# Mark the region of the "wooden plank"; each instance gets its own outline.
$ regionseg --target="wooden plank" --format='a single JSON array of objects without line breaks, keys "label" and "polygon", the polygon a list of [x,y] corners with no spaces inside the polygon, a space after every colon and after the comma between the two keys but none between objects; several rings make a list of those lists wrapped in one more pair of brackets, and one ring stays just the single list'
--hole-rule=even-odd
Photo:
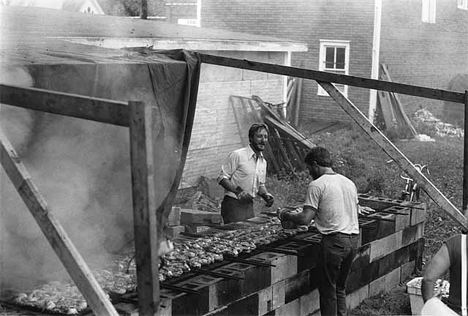
[{"label": "wooden plank", "polygon": [[391,102],[389,93],[385,91],[377,91],[378,96],[381,107],[382,112],[385,123],[387,129],[398,127],[398,126],[394,111],[393,112],[393,107]]},{"label": "wooden plank", "polygon": [[300,107],[301,98],[302,92],[302,83],[303,79],[302,78],[298,78],[297,83],[297,91],[295,101],[295,105],[294,122],[294,126],[296,126],[297,127],[299,123]]},{"label": "wooden plank", "polygon": [[289,135],[293,136],[295,140],[307,149],[311,149],[311,148],[315,147],[315,145],[309,141],[306,137],[300,134],[301,135],[300,137],[302,138],[297,137],[294,137],[294,133],[291,133],[291,129],[284,125],[283,125],[276,120],[271,118],[270,116],[265,116],[265,121],[269,124],[270,124]]},{"label": "wooden plank", "polygon": [[[295,138],[298,142],[302,143],[306,147],[310,149],[311,148],[316,146],[311,142],[303,135],[300,133],[293,127],[278,115],[275,111],[271,110],[268,106],[266,106],[261,98],[257,96],[252,96],[252,100],[258,103],[259,106],[268,114],[273,118],[276,119],[275,125],[277,126],[286,133]],[[269,118],[267,119],[273,120],[269,117],[265,115],[265,119]]]},{"label": "wooden plank", "polygon": [[156,210],[157,193],[155,189],[154,166],[154,151],[153,144],[154,140],[152,110],[150,105],[142,102],[129,102],[129,121],[132,186],[133,211],[135,246],[136,253],[135,257],[137,268],[137,285],[139,309],[139,315],[155,315],[158,310],[160,300],[159,296],[158,247],[158,240]]},{"label": "wooden plank", "polygon": [[[2,130],[0,128],[0,161],[6,173],[41,229],[44,235],[74,282],[96,315],[107,315],[118,316],[117,312],[96,280],[91,271],[59,222],[50,211],[46,202],[33,182],[29,173],[20,160],[16,152]],[[2,210],[5,211],[16,211],[14,210]]]},{"label": "wooden plank", "polygon": [[468,223],[467,219],[422,173],[418,171],[408,158],[374,125],[373,125],[359,109],[336,88],[331,83],[318,81],[319,83],[328,93],[358,124],[399,166],[403,170],[410,176],[417,181],[421,187],[431,198],[436,203],[457,222],[466,229],[468,228]]},{"label": "wooden plank", "polygon": [[288,155],[286,150],[284,146],[280,135],[277,129],[275,128],[271,128],[270,130],[274,136],[275,138],[276,136],[277,144],[278,148],[283,158],[285,166],[287,167],[292,174],[294,174],[294,168],[291,163]]},{"label": "wooden plank", "polygon": [[250,70],[275,74],[327,82],[342,84],[378,90],[390,91],[403,94],[464,104],[464,93],[424,87],[412,85],[381,81],[379,80],[353,76],[330,73],[326,72],[279,65],[251,61],[243,59],[243,60],[205,54],[200,54],[201,59],[204,63],[230,67]]},{"label": "wooden plank", "polygon": [[463,206],[465,216],[468,216],[468,138],[466,134],[466,133],[468,126],[468,90],[466,90],[465,93],[464,119],[464,157],[463,172],[464,170],[463,177]]},{"label": "wooden plank", "polygon": [[0,103],[24,108],[34,110],[84,119],[121,126],[128,126],[128,103],[73,94],[34,88],[29,88],[0,84]]}]

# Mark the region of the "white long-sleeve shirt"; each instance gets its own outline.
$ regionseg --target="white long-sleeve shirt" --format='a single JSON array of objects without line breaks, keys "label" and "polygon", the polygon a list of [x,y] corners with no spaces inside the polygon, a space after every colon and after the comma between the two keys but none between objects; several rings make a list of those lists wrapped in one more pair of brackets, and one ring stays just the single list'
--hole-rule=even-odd
[{"label": "white long-sleeve shirt", "polygon": [[[245,192],[249,193],[254,197],[256,196],[260,187],[265,186],[267,163],[261,152],[257,160],[256,155],[252,148],[249,146],[233,151],[227,158],[221,168],[221,170],[217,180],[219,182],[223,179],[228,179],[236,186],[240,186]],[[238,197],[232,192],[225,190],[225,195],[228,195],[234,198]]]}]

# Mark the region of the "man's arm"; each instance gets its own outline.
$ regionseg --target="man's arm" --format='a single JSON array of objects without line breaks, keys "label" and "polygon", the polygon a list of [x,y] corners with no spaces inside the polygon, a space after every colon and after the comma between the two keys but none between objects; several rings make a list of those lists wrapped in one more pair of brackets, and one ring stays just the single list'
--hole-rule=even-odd
[{"label": "man's arm", "polygon": [[450,265],[450,260],[447,246],[444,243],[442,246],[433,258],[424,273],[421,286],[421,290],[424,303],[425,302],[434,296],[434,289],[436,281],[449,269]]},{"label": "man's arm", "polygon": [[308,225],[314,218],[316,214],[317,210],[313,207],[308,205],[304,205],[302,211],[297,213],[294,213],[285,211],[278,213],[278,216],[281,221],[291,221],[299,225]]},{"label": "man's arm", "polygon": [[224,178],[219,181],[220,185],[225,189],[236,194],[237,198],[240,200],[249,202],[249,201],[253,200],[253,197],[248,193],[243,190],[243,188],[234,185],[229,179],[225,178]]},{"label": "man's arm", "polygon": [[265,184],[261,184],[260,186],[257,194],[265,200],[266,204],[265,206],[270,207],[273,205],[274,201],[274,199],[273,195],[268,192],[266,188]]}]

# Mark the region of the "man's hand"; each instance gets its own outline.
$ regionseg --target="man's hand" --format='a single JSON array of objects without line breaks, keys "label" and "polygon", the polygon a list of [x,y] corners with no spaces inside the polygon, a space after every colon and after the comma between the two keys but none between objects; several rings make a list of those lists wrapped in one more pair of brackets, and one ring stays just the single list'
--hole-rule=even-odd
[{"label": "man's hand", "polygon": [[286,211],[286,210],[279,208],[277,210],[277,216],[280,221],[283,221],[282,217],[283,215]]},{"label": "man's hand", "polygon": [[266,203],[265,206],[267,207],[271,207],[274,203],[274,199],[273,195],[269,194],[271,193],[267,193],[263,196],[263,200],[264,199]]},{"label": "man's hand", "polygon": [[367,215],[376,213],[377,212],[373,209],[367,206],[364,206],[358,205],[358,214],[361,215]]},{"label": "man's hand", "polygon": [[250,194],[244,191],[242,191],[236,194],[236,195],[240,202],[245,203],[251,203],[249,202],[253,201],[253,196]]}]

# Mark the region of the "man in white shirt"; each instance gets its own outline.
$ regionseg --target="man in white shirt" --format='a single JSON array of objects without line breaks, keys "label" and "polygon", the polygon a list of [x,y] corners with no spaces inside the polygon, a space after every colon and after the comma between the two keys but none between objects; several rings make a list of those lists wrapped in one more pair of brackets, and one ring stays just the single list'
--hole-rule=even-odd
[{"label": "man in white shirt", "polygon": [[231,152],[227,159],[222,166],[218,179],[219,184],[225,189],[225,195],[221,205],[221,214],[225,224],[232,222],[244,221],[255,216],[253,206],[254,197],[258,195],[264,199],[268,208],[274,204],[274,198],[267,190],[265,185],[266,177],[267,163],[263,155],[269,136],[268,128],[265,124],[255,123],[249,128],[249,146]]},{"label": "man in white shirt", "polygon": [[283,222],[289,222],[285,226],[298,225],[309,225],[314,218],[316,227],[322,235],[320,250],[317,261],[317,278],[320,297],[320,310],[322,316],[337,315],[347,315],[345,283],[358,248],[359,242],[359,231],[358,214],[359,210],[357,188],[351,180],[342,175],[335,173],[332,168],[332,160],[329,151],[322,147],[313,147],[304,159],[309,172],[313,179],[308,187],[302,212],[296,213],[278,210],[278,217]]}]

